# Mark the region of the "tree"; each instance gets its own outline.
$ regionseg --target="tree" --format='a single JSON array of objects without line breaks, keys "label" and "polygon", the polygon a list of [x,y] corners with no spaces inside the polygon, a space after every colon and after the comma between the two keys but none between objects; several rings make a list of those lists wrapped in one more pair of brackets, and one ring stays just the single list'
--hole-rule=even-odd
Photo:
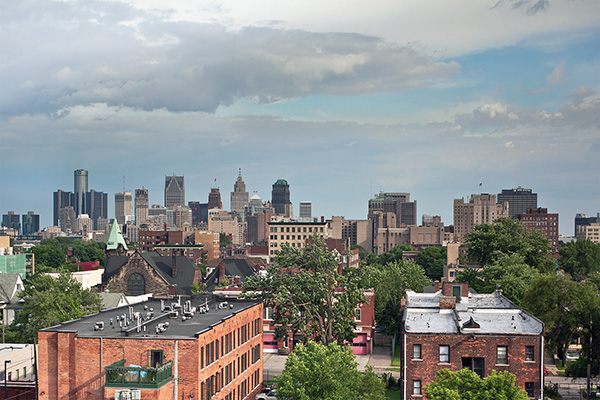
[{"label": "tree", "polygon": [[[595,283],[586,281],[578,282],[574,281],[566,274],[561,273],[549,275],[541,275],[533,279],[524,297],[523,301],[526,308],[545,323],[545,328],[548,348],[556,351],[557,355],[566,363],[566,351],[574,335],[582,335],[587,338],[591,335],[593,344],[600,343],[600,298],[598,288]],[[595,345],[590,350],[591,356],[596,358],[600,357],[600,348]]]},{"label": "tree", "polygon": [[382,265],[384,265],[394,261],[398,261],[403,260],[403,251],[413,251],[415,250],[413,246],[409,244],[405,244],[393,248],[388,252],[380,254],[377,258],[376,262]]},{"label": "tree", "polygon": [[341,275],[337,272],[338,265],[335,254],[328,250],[324,240],[315,235],[304,249],[293,248],[286,243],[268,269],[266,276],[255,275],[246,280],[243,286],[244,297],[255,297],[262,298],[266,307],[274,307],[275,334],[279,338],[300,333],[307,339],[311,338],[325,344],[335,341],[341,344],[345,341],[351,342],[356,335],[353,330],[356,326],[354,320],[355,310],[361,302],[365,301],[364,291],[361,287],[362,278],[358,269],[346,268]]},{"label": "tree", "polygon": [[428,277],[433,280],[439,280],[443,275],[445,266],[447,262],[447,247],[433,246],[432,247],[428,247],[418,253],[417,256],[416,263],[423,267]]},{"label": "tree", "polygon": [[378,325],[383,326],[386,334],[395,336],[400,330],[402,316],[401,301],[407,290],[413,290],[417,292],[422,292],[424,287],[432,283],[425,275],[424,268],[411,261],[403,261],[401,260],[389,263],[383,266],[379,265],[374,266],[368,269],[368,278],[375,290],[375,296],[376,318]]},{"label": "tree", "polygon": [[50,245],[33,246],[30,251],[35,254],[36,270],[41,271],[53,271],[57,270],[66,265],[65,255],[59,247],[55,247]]},{"label": "tree", "polygon": [[574,242],[570,242],[559,250],[560,258],[559,264],[562,269],[578,281],[584,279],[591,274],[600,271],[600,244],[596,244],[588,239],[580,239]]},{"label": "tree", "polygon": [[476,226],[472,232],[466,235],[466,243],[468,247],[468,256],[470,261],[476,262],[485,267],[493,264],[499,259],[507,255],[516,254],[522,256],[525,263],[537,269],[541,272],[553,271],[554,263],[550,256],[551,245],[539,230],[529,231],[519,221],[508,218],[499,218],[492,224],[483,224]]},{"label": "tree", "polygon": [[97,312],[101,306],[101,299],[98,293],[82,289],[81,284],[71,277],[69,273],[63,271],[57,279],[45,274],[36,274],[30,277],[25,283],[25,289],[18,295],[24,299],[23,309],[17,313],[15,319],[9,328],[9,332],[18,342],[33,343],[38,330],[59,324],[63,322],[82,317],[93,312]]},{"label": "tree", "polygon": [[364,373],[357,370],[357,364],[351,350],[347,347],[332,343],[324,345],[310,341],[305,345],[298,345],[288,358],[281,376],[276,378],[277,398],[285,400],[313,400],[384,399],[385,386],[382,380],[374,374],[371,367]]},{"label": "tree", "polygon": [[226,235],[224,233],[220,233],[220,248],[225,247],[230,244],[232,244],[232,240]]},{"label": "tree", "polygon": [[515,386],[515,375],[507,372],[499,373],[493,370],[491,375],[482,379],[475,373],[467,369],[463,369],[456,372],[452,372],[447,369],[437,370],[436,378],[434,382],[424,388],[426,395],[429,400],[470,400],[474,399],[481,400],[528,400],[527,393],[521,388]]},{"label": "tree", "polygon": [[81,262],[94,261],[100,261],[100,265],[104,265],[104,243],[100,242],[90,241],[92,242],[84,242],[80,240],[76,240],[72,246],[73,254],[76,259]]}]

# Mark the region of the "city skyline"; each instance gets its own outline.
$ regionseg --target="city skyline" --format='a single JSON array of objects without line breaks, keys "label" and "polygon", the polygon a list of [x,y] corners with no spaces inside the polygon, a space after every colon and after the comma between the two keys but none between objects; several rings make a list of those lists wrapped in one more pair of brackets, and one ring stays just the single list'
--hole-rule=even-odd
[{"label": "city skyline", "polygon": [[[185,175],[186,202],[205,202],[216,177],[226,209],[240,167],[249,193],[270,200],[271,186],[278,178],[288,180],[294,209],[300,200],[312,200],[314,216],[366,219],[368,200],[380,192],[408,192],[417,203],[417,215],[440,215],[447,226],[452,223],[453,199],[521,187],[538,192],[538,206],[559,214],[560,233],[572,235],[575,213],[597,214],[600,195],[600,6],[597,1],[462,0],[431,5],[415,0],[348,4],[334,1],[324,4],[308,1],[300,4],[232,1],[219,8],[211,2],[168,2],[130,0],[88,3],[30,2],[0,5],[5,40],[0,43],[1,61],[0,134],[0,211],[39,214],[41,227],[52,224],[52,192],[73,190],[73,171],[80,168],[89,170],[89,187],[110,194],[143,188],[149,189],[150,204],[163,204],[164,175]],[[114,217],[114,201],[109,201],[109,217]]]}]

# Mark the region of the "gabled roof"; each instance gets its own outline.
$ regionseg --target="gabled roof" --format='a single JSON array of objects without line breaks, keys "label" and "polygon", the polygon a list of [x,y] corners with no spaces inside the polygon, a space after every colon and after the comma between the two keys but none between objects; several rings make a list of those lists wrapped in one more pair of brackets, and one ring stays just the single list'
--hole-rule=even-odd
[{"label": "gabled roof", "polygon": [[[253,258],[226,258],[218,261],[225,263],[225,276],[239,276],[242,284],[247,278],[256,274],[254,267],[255,262]],[[218,262],[217,265],[213,272],[206,278],[206,290],[211,291],[215,289],[216,285],[214,280],[218,277],[219,271]]]},{"label": "gabled roof", "polygon": [[19,300],[18,294],[23,288],[23,282],[19,273],[0,273],[0,303],[9,304],[17,303]]},{"label": "gabled roof", "polygon": [[124,249],[127,250],[127,246],[125,241],[120,231],[117,221],[115,219],[112,226],[107,239],[106,244],[106,250],[116,250],[119,244],[122,244]]}]

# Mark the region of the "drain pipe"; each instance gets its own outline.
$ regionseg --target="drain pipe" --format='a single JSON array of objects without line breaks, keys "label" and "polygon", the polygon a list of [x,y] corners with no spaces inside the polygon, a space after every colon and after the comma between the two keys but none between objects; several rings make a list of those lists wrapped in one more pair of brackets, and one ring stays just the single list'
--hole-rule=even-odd
[{"label": "drain pipe", "polygon": [[406,400],[407,386],[406,388],[407,383],[406,372],[407,368],[406,357],[406,334],[403,333],[401,336],[403,341],[403,390],[404,394],[403,395],[403,399]]}]

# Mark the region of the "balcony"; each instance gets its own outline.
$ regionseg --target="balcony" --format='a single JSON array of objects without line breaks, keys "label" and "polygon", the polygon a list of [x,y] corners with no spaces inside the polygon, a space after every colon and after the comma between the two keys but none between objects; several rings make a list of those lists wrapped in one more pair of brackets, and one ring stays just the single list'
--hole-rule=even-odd
[{"label": "balcony", "polygon": [[120,388],[136,388],[157,389],[163,386],[167,383],[172,380],[172,361],[169,361],[157,367],[145,367],[133,366],[125,367],[125,360],[123,359],[105,367],[105,387]]}]

